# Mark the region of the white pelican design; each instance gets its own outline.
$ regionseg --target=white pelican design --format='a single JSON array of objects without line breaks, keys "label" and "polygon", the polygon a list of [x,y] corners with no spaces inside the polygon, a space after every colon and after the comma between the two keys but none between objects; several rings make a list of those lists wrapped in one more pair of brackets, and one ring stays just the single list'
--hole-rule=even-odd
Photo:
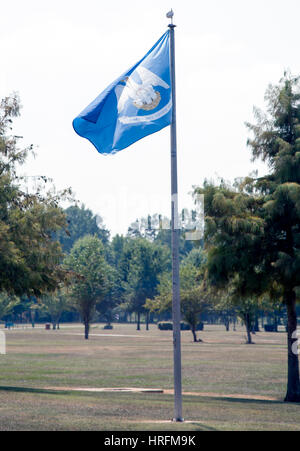
[{"label": "white pelican design", "polygon": [[142,83],[138,83],[134,81],[132,75],[126,78],[123,82],[126,82],[125,86],[120,84],[116,85],[115,91],[118,101],[118,114],[123,110],[128,99],[130,98],[137,109],[151,110],[157,107],[161,100],[161,96],[159,92],[154,90],[153,86],[159,86],[168,89],[169,85],[152,72],[144,67],[140,66],[136,69]]}]

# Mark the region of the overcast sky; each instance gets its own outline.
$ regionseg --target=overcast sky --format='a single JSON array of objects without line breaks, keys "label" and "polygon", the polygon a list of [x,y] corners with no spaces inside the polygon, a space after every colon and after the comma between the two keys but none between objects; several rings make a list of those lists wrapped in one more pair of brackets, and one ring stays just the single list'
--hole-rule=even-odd
[{"label": "overcast sky", "polygon": [[165,14],[172,7],[175,13],[176,33],[176,56],[179,200],[181,207],[190,205],[192,185],[201,184],[205,178],[223,177],[228,180],[247,175],[257,167],[262,174],[266,169],[261,163],[250,163],[250,152],[246,145],[248,133],[244,123],[253,120],[253,106],[264,107],[264,93],[269,83],[276,84],[288,67],[294,75],[300,74],[299,41],[300,0],[211,0],[207,2],[192,0],[157,0],[147,1],[123,0],[71,0],[11,0],[2,2],[0,20],[0,96],[4,97],[13,91],[18,91],[23,105],[21,118],[16,121],[14,133],[24,136],[24,144],[34,143],[38,146],[36,160],[31,159],[21,171],[29,175],[46,175],[53,178],[57,188],[71,186],[79,200],[104,218],[105,223],[112,233],[126,233],[128,225],[138,217],[157,212],[169,215],[170,205],[170,160],[169,127],[140,141],[113,156],[103,156],[86,140],[75,134],[72,127],[72,119],[110,83],[145,54],[165,31],[168,23]]}]

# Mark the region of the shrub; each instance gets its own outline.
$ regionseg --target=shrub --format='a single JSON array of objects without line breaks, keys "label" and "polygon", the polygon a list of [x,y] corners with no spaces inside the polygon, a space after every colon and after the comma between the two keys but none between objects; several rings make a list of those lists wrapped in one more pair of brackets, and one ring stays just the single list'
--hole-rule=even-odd
[{"label": "shrub", "polygon": [[109,329],[109,330],[113,329],[113,326],[111,325],[106,324],[103,328],[104,329]]},{"label": "shrub", "polygon": [[[173,324],[174,323],[165,321],[164,323],[163,321],[158,323],[158,328],[161,330],[173,330]],[[190,325],[185,322],[181,322],[180,325],[181,330],[191,330]],[[199,323],[196,329],[197,330],[203,330],[204,326],[203,322]]]},{"label": "shrub", "polygon": [[265,332],[275,332],[276,330],[275,325],[264,325],[264,328]]},{"label": "shrub", "polygon": [[173,330],[173,326],[172,322],[159,322],[158,324],[158,328],[161,330]]}]

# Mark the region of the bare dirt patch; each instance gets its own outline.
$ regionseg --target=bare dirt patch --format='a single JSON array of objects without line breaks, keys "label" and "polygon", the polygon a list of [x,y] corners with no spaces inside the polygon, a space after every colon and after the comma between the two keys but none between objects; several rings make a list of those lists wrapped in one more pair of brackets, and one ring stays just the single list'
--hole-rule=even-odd
[{"label": "bare dirt patch", "polygon": [[101,388],[92,388],[70,387],[46,387],[45,389],[49,390],[66,391],[76,391],[97,392],[121,392],[142,393],[164,393],[164,389],[160,389],[138,388],[127,387]]},{"label": "bare dirt patch", "polygon": [[[97,388],[68,387],[47,387],[45,388],[50,390],[65,391],[74,391],[97,392],[118,392],[141,393],[161,393],[170,395],[174,395],[174,391],[171,389],[153,389],[145,388],[123,387]],[[195,396],[206,397],[230,399],[245,399],[261,401],[261,400],[274,401],[278,401],[276,398],[268,396],[257,395],[237,394],[224,394],[209,392],[182,392],[183,396]]]}]

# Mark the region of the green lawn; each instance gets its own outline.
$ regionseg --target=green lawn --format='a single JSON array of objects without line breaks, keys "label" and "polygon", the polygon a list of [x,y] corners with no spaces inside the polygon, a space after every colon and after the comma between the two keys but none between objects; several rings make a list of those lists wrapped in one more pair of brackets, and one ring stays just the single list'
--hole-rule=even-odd
[{"label": "green lawn", "polygon": [[[183,389],[185,393],[183,400],[183,413],[187,422],[183,424],[174,424],[166,422],[173,415],[173,396],[167,390],[172,389],[172,332],[159,330],[153,325],[147,333],[142,325],[141,332],[135,331],[135,325],[116,325],[112,331],[103,330],[103,325],[93,325],[89,341],[83,340],[83,326],[72,327],[62,326],[60,331],[47,331],[42,328],[24,330],[20,328],[7,331],[7,355],[0,355],[0,430],[198,430],[300,430],[300,405],[282,403],[286,386],[286,333],[259,333],[254,336],[254,345],[245,345],[245,331],[241,327],[235,332],[226,332],[223,326],[207,326],[200,336],[204,343],[193,343],[191,332],[182,332]],[[164,389],[165,393],[121,393],[72,391],[71,387],[90,388],[131,387]]]}]

